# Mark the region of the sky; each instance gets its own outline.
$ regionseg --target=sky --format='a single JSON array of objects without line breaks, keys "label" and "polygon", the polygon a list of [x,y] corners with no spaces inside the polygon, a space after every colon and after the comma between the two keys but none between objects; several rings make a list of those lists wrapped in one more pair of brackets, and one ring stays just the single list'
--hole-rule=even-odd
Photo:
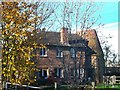
[{"label": "sky", "polygon": [[[112,48],[111,46],[112,50],[116,52],[117,54],[118,52],[118,0],[92,0],[93,1],[97,4],[99,4],[101,7],[101,9],[97,11],[100,13],[101,17],[100,22],[101,20],[102,25],[103,23],[104,25],[105,26],[98,29],[96,30],[99,32],[100,31],[103,35],[108,36],[110,34],[112,37],[113,38],[109,40],[108,44],[112,46]],[[92,1],[90,0],[44,0],[44,2],[61,2],[65,1],[63,2],[68,1],[68,2],[71,1],[83,1],[83,2],[87,1],[85,2]],[[58,14],[56,15],[58,16],[60,10],[57,10]],[[102,36],[100,35],[102,34],[98,33],[98,36]],[[40,0],[36,0],[38,1]],[[94,30],[94,27],[93,28]]]},{"label": "sky", "polygon": [[106,24],[118,22],[118,3],[116,2],[103,2],[103,7],[101,11],[101,16],[104,23]]},{"label": "sky", "polygon": [[[114,53],[118,53],[118,0],[93,0],[100,8],[101,9],[97,10],[96,18],[98,16],[98,12],[101,16],[100,22],[105,25],[104,26],[104,27],[99,28],[97,29],[98,33],[98,36],[101,36],[101,33],[104,35],[105,36],[110,36],[108,35],[112,36],[112,39],[108,40],[109,42],[107,43],[113,47],[110,48],[114,51],[116,52]],[[57,10],[57,16],[59,16],[60,12],[60,10]],[[96,28],[98,24],[93,27],[91,28],[95,29],[96,29]],[[72,26],[73,31],[74,30],[74,26]],[[84,0],[84,2],[87,1],[89,0]],[[74,19],[71,21],[74,22]],[[77,0],[75,1],[79,1],[81,0]],[[58,9],[62,9],[60,8],[62,7],[58,8]],[[68,1],[69,3],[69,0],[65,0]],[[61,19],[60,17],[59,19]],[[100,33],[98,32],[102,32]]]},{"label": "sky", "polygon": [[[104,25],[105,23],[104,27],[98,29],[98,31],[100,31],[104,34],[102,35],[109,36],[109,33],[112,37],[112,39],[109,39],[109,40],[108,44],[113,46],[110,48],[117,53],[118,53],[118,2],[103,2],[103,6],[101,10],[101,20]],[[100,33],[98,33],[98,36],[100,36]]]}]

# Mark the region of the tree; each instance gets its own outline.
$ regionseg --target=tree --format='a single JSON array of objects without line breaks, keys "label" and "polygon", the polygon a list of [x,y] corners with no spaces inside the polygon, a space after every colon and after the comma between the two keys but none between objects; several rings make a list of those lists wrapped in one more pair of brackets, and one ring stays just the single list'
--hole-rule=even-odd
[{"label": "tree", "polygon": [[48,29],[47,27],[47,31],[53,24],[52,22],[48,23],[48,22],[50,19],[50,17],[54,11],[52,7],[51,8],[49,3],[41,2],[30,3],[22,2],[2,2],[2,34],[3,46],[2,55],[3,73],[2,71],[3,77],[3,81],[8,82],[21,84],[25,84],[34,82],[36,78],[35,71],[37,70],[36,67],[36,61],[31,59],[31,58],[36,55],[33,53],[34,49],[39,48],[45,46],[43,45],[37,45],[37,40],[41,40],[41,37],[45,37],[43,36],[42,36],[38,38],[36,36],[38,32],[38,28],[40,30],[45,30],[46,28],[46,25],[50,27]]},{"label": "tree", "polygon": [[35,21],[36,19],[36,21],[35,25],[36,29],[47,30],[47,31],[53,26],[54,22],[54,18],[53,13],[54,15],[54,10],[57,8],[55,4],[48,2],[50,3],[46,2],[36,2],[34,6],[34,7],[33,11],[36,16]]},{"label": "tree", "polygon": [[[65,1],[67,2],[61,3],[57,6],[60,6],[58,7],[59,11],[55,16],[56,16],[56,23],[58,28],[59,28],[63,27],[68,28],[68,32],[70,40],[75,39],[81,39],[78,37],[79,38],[75,37],[72,37],[71,33],[74,33],[81,36],[82,37],[86,39],[86,35],[85,31],[88,30],[92,29],[92,27],[96,26],[100,27],[104,24],[101,24],[101,22],[99,22],[101,17],[99,12],[98,12],[101,7],[97,4],[93,2],[84,2],[80,1],[76,2],[72,1],[74,2],[69,2]],[[75,58],[74,59],[73,61],[76,63],[74,63],[75,71],[75,79],[77,75],[76,61],[77,62],[79,62],[79,74],[80,74],[81,66],[80,68],[81,64],[81,63],[83,56],[83,54],[81,50],[80,53],[81,51],[79,58],[80,56],[79,60]],[[67,63],[63,63],[66,64],[67,67],[68,63]],[[67,68],[66,66],[65,68]],[[80,77],[80,75],[78,76]]]},{"label": "tree", "polygon": [[109,42],[109,38],[110,39],[113,37],[109,34],[108,36],[104,36],[102,33],[100,37],[99,35],[100,39],[100,41],[103,51],[104,55],[105,65],[107,67],[111,66],[115,66],[117,63],[117,54],[114,52],[115,51],[110,48],[113,46],[108,43]]},{"label": "tree", "polygon": [[34,73],[35,73],[36,68],[35,67],[34,61],[32,61],[29,59],[33,56],[30,53],[33,49],[36,44],[34,41],[34,40],[29,41],[29,38],[32,37],[31,34],[34,30],[34,27],[31,25],[35,23],[35,16],[33,12],[32,12],[34,4],[27,3],[23,2],[22,3],[12,2],[2,2],[2,36],[3,42],[2,59],[3,68],[2,72],[3,76],[3,81],[8,82],[21,84],[25,84],[34,82],[35,78],[36,77]]},{"label": "tree", "polygon": [[111,46],[107,45],[106,44],[104,48],[103,46],[104,56],[104,57],[106,64],[107,67],[113,65],[111,66],[115,66],[116,62],[116,59],[117,55],[115,54],[116,53],[111,50]]},{"label": "tree", "polygon": [[81,30],[86,30],[90,29],[88,30],[92,29],[93,26],[97,26],[99,27],[103,26],[103,25],[100,20],[101,18],[99,11],[102,7],[103,6],[99,6],[103,4],[100,3],[100,5],[97,4],[91,1],[92,2],[84,2],[80,1],[76,2],[72,1],[74,2],[69,2],[65,1],[67,2],[61,3],[59,4],[57,9],[55,10],[59,9],[59,10],[58,14],[56,11],[56,22],[57,22],[59,27],[65,27],[69,28],[69,32],[73,32],[78,33],[80,29]]}]

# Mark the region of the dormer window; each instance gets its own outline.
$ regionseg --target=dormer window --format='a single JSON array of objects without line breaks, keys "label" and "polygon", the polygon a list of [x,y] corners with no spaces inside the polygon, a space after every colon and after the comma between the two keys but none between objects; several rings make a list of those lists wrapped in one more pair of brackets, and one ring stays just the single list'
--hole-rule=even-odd
[{"label": "dormer window", "polygon": [[40,48],[40,56],[44,56],[43,57],[47,56],[47,52],[46,48]]},{"label": "dormer window", "polygon": [[59,49],[57,49],[56,53],[56,57],[63,57],[63,52]]},{"label": "dormer window", "polygon": [[76,54],[74,49],[72,47],[71,50],[71,57],[74,58],[76,57]]}]

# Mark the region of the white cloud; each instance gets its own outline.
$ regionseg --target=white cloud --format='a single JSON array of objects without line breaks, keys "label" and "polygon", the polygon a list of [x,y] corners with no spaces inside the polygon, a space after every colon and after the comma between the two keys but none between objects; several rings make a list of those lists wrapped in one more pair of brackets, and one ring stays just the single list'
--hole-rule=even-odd
[{"label": "white cloud", "polygon": [[102,30],[106,30],[105,29],[113,31],[111,30],[118,30],[118,22],[116,22],[114,23],[106,24]]},{"label": "white cloud", "polygon": [[[90,1],[97,2],[119,2],[119,0],[36,0],[36,1],[49,2],[92,2]],[[28,0],[30,1],[32,0]]]},{"label": "white cloud", "polygon": [[[112,45],[111,49],[115,51],[117,54],[118,52],[118,23],[117,22],[115,23],[107,24],[103,27],[105,28],[100,28],[96,31],[100,31],[103,35],[108,36],[110,35],[111,36],[113,37],[111,39],[107,39],[109,40],[108,43],[110,45]],[[98,33],[98,37],[99,36],[102,34]]]},{"label": "white cloud", "polygon": [[[90,1],[95,2],[119,2],[119,0],[34,0],[36,1],[32,0],[22,0],[20,1],[29,2],[92,2]],[[5,0],[8,1],[15,1],[13,0]],[[18,0],[18,1],[19,1],[20,0]]]}]

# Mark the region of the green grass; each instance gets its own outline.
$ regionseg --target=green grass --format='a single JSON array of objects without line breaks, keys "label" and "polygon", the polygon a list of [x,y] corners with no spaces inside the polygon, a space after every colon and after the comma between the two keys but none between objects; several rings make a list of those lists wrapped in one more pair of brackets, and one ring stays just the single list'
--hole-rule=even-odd
[{"label": "green grass", "polygon": [[[115,90],[120,90],[120,84],[108,85],[107,85],[102,84],[98,85],[94,88],[97,88],[94,90],[102,90],[100,89],[105,90],[112,90],[110,89]],[[56,90],[81,90],[83,89],[79,89],[74,87],[63,86],[58,87]],[[54,87],[55,86],[50,86],[52,87],[48,87],[41,90],[55,90]],[[88,90],[93,90],[89,88],[88,88]]]},{"label": "green grass", "polygon": [[113,89],[111,88],[120,89],[120,84],[109,85],[101,84],[99,85],[98,85],[95,87],[99,89],[106,88],[110,88]]},{"label": "green grass", "polygon": [[56,89],[53,87],[48,87],[41,90],[82,90],[84,89],[81,89],[73,87],[62,86],[60,87],[59,87]]},{"label": "green grass", "polygon": [[[66,86],[60,86],[62,87],[58,87],[56,90],[76,90],[76,88],[70,88]],[[54,90],[56,89],[53,87],[49,87],[42,89],[43,90]]]}]

